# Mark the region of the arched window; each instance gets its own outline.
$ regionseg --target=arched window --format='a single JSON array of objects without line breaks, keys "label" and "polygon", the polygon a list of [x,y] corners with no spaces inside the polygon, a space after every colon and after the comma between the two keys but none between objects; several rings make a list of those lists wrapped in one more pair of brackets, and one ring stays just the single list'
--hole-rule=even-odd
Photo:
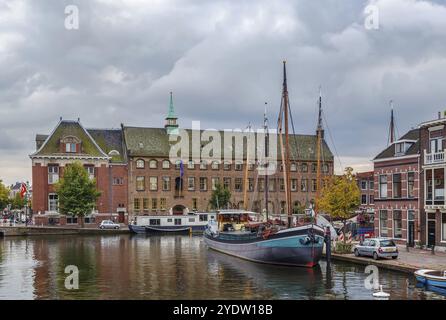
[{"label": "arched window", "polygon": [[297,164],[294,162],[293,161],[290,165],[290,171],[297,171]]},{"label": "arched window", "polygon": [[213,161],[211,164],[211,168],[214,170],[218,170],[219,168],[219,162],[217,161]]},{"label": "arched window", "polygon": [[195,164],[194,160],[189,160],[188,163],[188,169],[194,170],[193,169],[195,168]]},{"label": "arched window", "polygon": [[163,160],[162,164],[162,168],[165,169],[169,169],[170,167],[170,161],[168,160]]},{"label": "arched window", "polygon": [[200,169],[202,170],[206,170],[207,168],[207,161],[205,160],[201,160],[200,163]]},{"label": "arched window", "polygon": [[144,168],[145,166],[145,161],[142,159],[138,159],[136,162],[136,168]]},{"label": "arched window", "polygon": [[149,168],[152,169],[156,169],[157,167],[157,160],[153,159],[149,161]]}]

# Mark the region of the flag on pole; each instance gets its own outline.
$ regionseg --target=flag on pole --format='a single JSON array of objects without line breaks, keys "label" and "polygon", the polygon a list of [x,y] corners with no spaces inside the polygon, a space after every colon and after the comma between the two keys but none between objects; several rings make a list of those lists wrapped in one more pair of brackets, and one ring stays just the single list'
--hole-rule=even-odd
[{"label": "flag on pole", "polygon": [[183,177],[184,173],[184,167],[183,162],[184,161],[180,160],[180,177]]},{"label": "flag on pole", "polygon": [[23,199],[26,193],[28,192],[27,187],[25,183],[21,183],[20,192],[20,197]]}]

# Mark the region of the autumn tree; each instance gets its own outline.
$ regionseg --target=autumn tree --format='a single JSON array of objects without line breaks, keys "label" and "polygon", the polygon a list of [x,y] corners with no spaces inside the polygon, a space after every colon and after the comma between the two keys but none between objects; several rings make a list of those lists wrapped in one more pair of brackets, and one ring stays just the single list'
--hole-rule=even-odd
[{"label": "autumn tree", "polygon": [[81,221],[81,227],[84,227],[84,216],[90,213],[93,209],[100,194],[96,187],[96,183],[95,179],[90,179],[89,174],[80,162],[75,162],[65,167],[64,174],[63,176],[56,185],[56,190],[59,200],[59,210],[61,213],[78,217]]},{"label": "autumn tree", "polygon": [[[328,179],[321,191],[321,196],[318,205],[319,209],[329,214],[332,218],[341,220],[343,224],[343,230],[345,230],[347,220],[353,216],[355,211],[360,203],[360,192],[353,175],[353,169],[348,166],[345,170],[345,174],[341,176],[334,176]],[[346,240],[344,236],[344,244]]]},{"label": "autumn tree", "polygon": [[9,190],[3,183],[1,179],[0,181],[0,211],[7,207],[7,206],[9,203]]},{"label": "autumn tree", "polygon": [[231,195],[230,191],[221,184],[218,182],[215,186],[215,190],[213,190],[210,201],[209,202],[212,209],[218,209],[227,207],[231,197]]}]

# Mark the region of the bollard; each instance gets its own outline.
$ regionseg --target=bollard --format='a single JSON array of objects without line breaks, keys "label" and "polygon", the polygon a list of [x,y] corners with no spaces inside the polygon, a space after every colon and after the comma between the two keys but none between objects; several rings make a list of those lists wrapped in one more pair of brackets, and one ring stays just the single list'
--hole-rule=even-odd
[{"label": "bollard", "polygon": [[331,259],[331,235],[329,225],[328,227],[327,225],[325,234],[326,250],[326,255],[327,267],[330,267]]},{"label": "bollard", "polygon": [[431,254],[434,255],[435,255],[435,250],[434,252],[435,248],[435,245],[433,244],[431,248]]},{"label": "bollard", "polygon": [[409,242],[406,242],[406,251],[409,252]]}]

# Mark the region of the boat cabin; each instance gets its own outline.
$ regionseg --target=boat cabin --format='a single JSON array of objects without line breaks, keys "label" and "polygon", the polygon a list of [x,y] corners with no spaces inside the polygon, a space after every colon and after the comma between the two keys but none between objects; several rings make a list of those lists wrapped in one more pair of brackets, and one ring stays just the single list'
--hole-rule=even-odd
[{"label": "boat cabin", "polygon": [[222,210],[217,213],[218,231],[221,232],[238,231],[242,231],[249,228],[249,226],[254,224],[258,224],[259,220],[259,214],[254,212],[247,211],[241,210]]}]

